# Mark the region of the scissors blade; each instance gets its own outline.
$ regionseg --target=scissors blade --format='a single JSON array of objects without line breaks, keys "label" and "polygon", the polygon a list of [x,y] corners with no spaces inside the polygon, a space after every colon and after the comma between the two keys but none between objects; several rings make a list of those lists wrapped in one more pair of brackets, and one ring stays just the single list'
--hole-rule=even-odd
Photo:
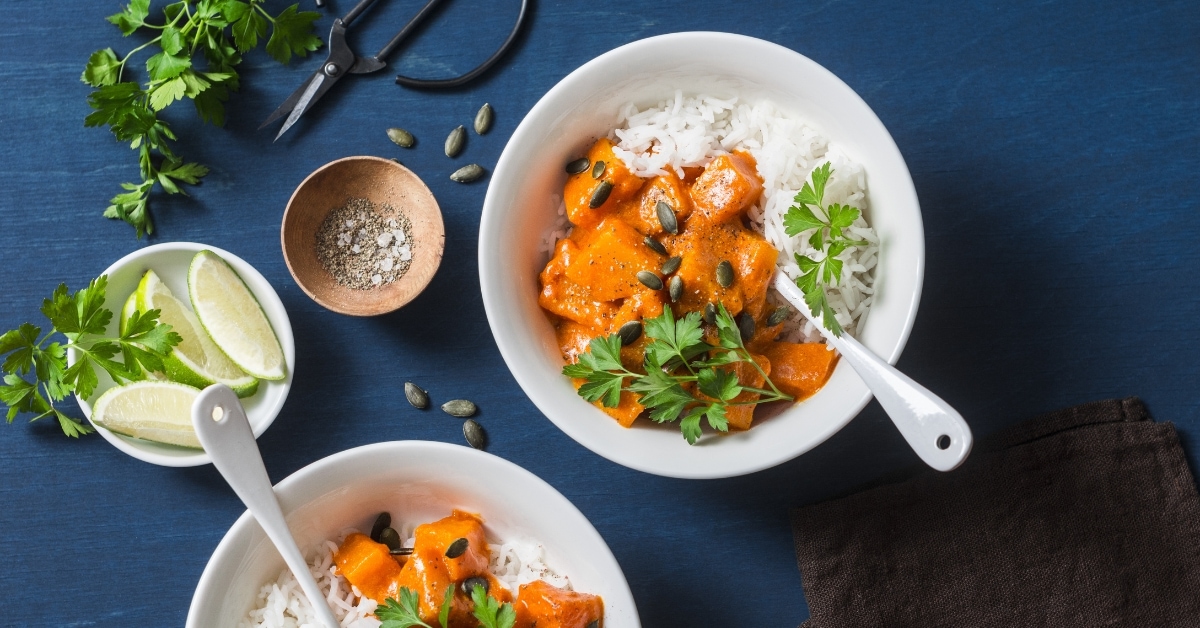
[{"label": "scissors blade", "polygon": [[342,75],[332,76],[320,73],[308,85],[275,138],[275,142],[309,109],[317,102]]},{"label": "scissors blade", "polygon": [[289,114],[294,110],[296,105],[313,81],[323,74],[319,68],[299,87],[275,110],[270,114],[258,128],[259,131],[277,120]]}]

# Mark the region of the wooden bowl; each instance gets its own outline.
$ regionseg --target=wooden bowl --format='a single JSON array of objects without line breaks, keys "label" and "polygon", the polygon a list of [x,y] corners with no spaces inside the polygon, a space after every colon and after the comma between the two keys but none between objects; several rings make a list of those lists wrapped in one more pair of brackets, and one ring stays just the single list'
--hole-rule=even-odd
[{"label": "wooden bowl", "polygon": [[[433,194],[417,175],[397,162],[373,156],[354,156],[330,162],[309,175],[295,190],[288,203],[282,220],[281,235],[282,250],[288,269],[302,290],[320,305],[332,311],[353,316],[373,316],[397,310],[413,300],[432,280],[443,256],[445,235],[441,213]],[[377,207],[387,204],[405,216],[411,222],[412,260],[407,272],[393,281],[368,289],[356,289],[340,284],[319,260],[317,253],[317,234],[329,213],[355,198],[365,198]]]}]

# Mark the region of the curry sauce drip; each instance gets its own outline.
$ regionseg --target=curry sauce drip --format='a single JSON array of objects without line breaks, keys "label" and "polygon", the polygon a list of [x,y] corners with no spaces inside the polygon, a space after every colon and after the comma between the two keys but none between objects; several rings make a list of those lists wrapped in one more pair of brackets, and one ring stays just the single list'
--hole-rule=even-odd
[{"label": "curry sauce drip", "polygon": [[[636,177],[613,152],[612,142],[603,137],[588,150],[589,163],[605,162],[601,176],[593,177],[593,168],[569,177],[563,191],[567,217],[574,226],[570,235],[557,243],[551,258],[540,274],[539,304],[554,321],[560,351],[568,363],[575,363],[592,338],[612,334],[627,322],[656,317],[669,305],[676,317],[703,310],[707,304],[723,304],[732,316],[744,313],[754,318],[756,331],[745,346],[780,390],[798,399],[810,396],[825,385],[837,357],[821,343],[790,343],[776,340],[782,326],[769,327],[767,293],[779,254],[762,235],[748,228],[747,211],[759,201],[764,186],[752,155],[739,151],[715,157],[705,168],[685,168],[683,179],[672,172],[648,178]],[[661,265],[670,256],[681,256],[682,262],[674,274],[684,282],[680,300],[671,304],[667,290],[652,290],[637,280],[638,271],[650,271],[662,277]],[[644,410],[636,395],[624,390],[617,408],[594,403],[625,427],[631,426]],[[622,361],[628,369],[643,373],[644,348],[648,340],[644,337],[622,349]],[[755,405],[731,406],[728,419],[732,429],[749,429]],[[761,387],[764,382],[758,370],[747,364],[733,368],[743,386]],[[660,201],[671,208],[678,222],[678,233],[666,233],[656,211]],[[735,280],[727,288],[718,281],[716,267],[725,259],[733,266]],[[596,208],[589,207],[594,191],[605,181],[613,187],[607,199]],[[663,257],[644,242],[647,236],[658,239],[669,254]],[[709,341],[715,341],[715,328],[705,325]],[[757,399],[756,394],[747,392],[738,401]]]}]

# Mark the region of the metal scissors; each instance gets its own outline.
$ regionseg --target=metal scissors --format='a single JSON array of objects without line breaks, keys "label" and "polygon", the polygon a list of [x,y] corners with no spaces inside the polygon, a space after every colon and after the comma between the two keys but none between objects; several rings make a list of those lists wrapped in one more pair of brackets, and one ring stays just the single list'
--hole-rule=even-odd
[{"label": "metal scissors", "polygon": [[[346,41],[347,28],[376,0],[362,0],[345,15],[334,20],[329,37],[329,53],[326,59],[307,81],[291,94],[260,126],[260,130],[282,117],[288,116],[275,138],[276,141],[337,82],[346,74],[369,74],[386,68],[386,57],[413,32],[416,28],[443,0],[431,0],[373,57],[357,56]],[[527,12],[529,0],[522,0],[516,24],[498,50],[476,68],[456,78],[444,79],[417,79],[398,75],[395,80],[399,85],[416,88],[447,88],[461,86],[483,74],[505,54],[517,37]]]}]

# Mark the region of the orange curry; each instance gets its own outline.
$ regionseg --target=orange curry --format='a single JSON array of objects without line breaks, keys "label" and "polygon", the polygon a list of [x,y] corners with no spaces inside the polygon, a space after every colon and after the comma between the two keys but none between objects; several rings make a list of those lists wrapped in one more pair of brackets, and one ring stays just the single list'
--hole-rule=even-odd
[{"label": "orange curry", "polygon": [[[447,628],[474,628],[480,625],[473,615],[474,603],[462,584],[471,578],[475,582],[486,582],[487,595],[500,603],[512,603],[516,617],[515,628],[598,628],[603,622],[603,602],[599,596],[560,589],[540,580],[520,586],[516,597],[489,572],[490,548],[484,533],[482,520],[478,515],[456,510],[449,517],[417,527],[411,556],[392,556],[388,546],[359,533],[348,535],[334,555],[334,561],[339,573],[365,596],[374,600],[382,606],[387,598],[400,600],[400,589],[406,588],[416,593],[421,620],[435,626],[448,587],[454,586],[455,590]],[[464,539],[467,547],[460,553],[447,550]]]},{"label": "orange curry", "polygon": [[[764,187],[752,155],[740,151],[716,157],[704,168],[685,168],[683,179],[671,173],[650,178],[636,177],[613,152],[609,139],[600,139],[588,150],[586,169],[570,176],[563,190],[567,216],[574,227],[569,237],[558,242],[540,277],[539,305],[552,316],[561,353],[569,363],[575,363],[592,338],[616,333],[625,323],[656,317],[669,305],[676,317],[703,310],[710,304],[723,304],[732,316],[752,316],[755,331],[744,343],[754,358],[781,391],[798,399],[810,396],[825,384],[837,356],[820,343],[791,343],[776,340],[783,324],[767,325],[771,308],[766,295],[779,254],[761,235],[747,228],[747,211],[758,201]],[[623,389],[618,407],[597,406],[628,428],[645,410],[635,393]],[[644,349],[649,339],[644,335],[622,348],[622,361],[629,370],[644,372]],[[729,406],[728,426],[741,431],[750,428],[755,405]],[[744,361],[730,366],[743,386],[762,387],[764,375]],[[640,271],[654,272],[663,287],[654,290],[636,277]],[[727,260],[733,269],[733,281],[725,285],[718,277],[718,265]],[[660,201],[674,214],[672,234],[658,214]],[[677,275],[684,288],[673,303],[668,284]],[[681,258],[675,270],[664,276],[664,261],[677,256]],[[716,344],[716,330],[710,321],[704,325],[707,339]],[[746,391],[735,401],[757,400],[758,394]]]}]

